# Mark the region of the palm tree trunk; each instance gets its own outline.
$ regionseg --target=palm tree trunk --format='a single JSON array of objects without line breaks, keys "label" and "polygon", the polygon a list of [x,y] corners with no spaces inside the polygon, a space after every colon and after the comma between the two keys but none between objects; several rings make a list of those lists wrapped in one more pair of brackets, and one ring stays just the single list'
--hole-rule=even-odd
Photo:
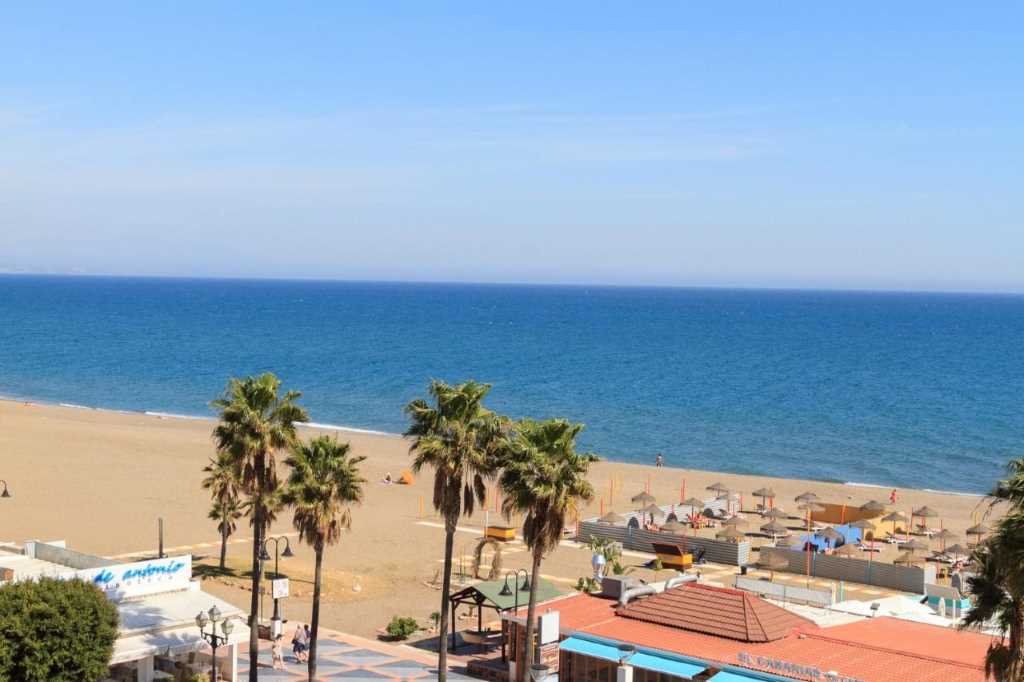
[{"label": "palm tree trunk", "polygon": [[445,550],[442,586],[442,595],[440,611],[438,646],[438,682],[446,682],[447,664],[449,596],[451,581],[452,560],[455,528],[456,521],[446,520]]},{"label": "palm tree trunk", "polygon": [[523,649],[523,655],[520,661],[521,665],[517,665],[517,678],[520,682],[524,682],[533,662],[534,646],[533,648],[535,614],[536,610],[537,590],[542,551],[541,546],[536,546],[533,551],[532,572],[530,576],[530,591]]},{"label": "palm tree trunk", "polygon": [[[252,586],[250,608],[250,622],[249,661],[254,662],[258,661],[259,646],[258,633],[259,623],[258,618],[260,579],[260,564],[259,557],[263,531],[263,524],[261,502],[258,500],[254,510],[254,528],[252,562]],[[250,665],[249,674],[249,682],[258,682],[258,666],[254,664]]]},{"label": "palm tree trunk", "polygon": [[312,682],[316,677],[317,665],[317,643],[321,592],[323,547],[318,545],[315,549],[315,573],[311,623],[311,635],[309,644],[308,663],[308,680]]},{"label": "palm tree trunk", "polygon": [[221,536],[221,543],[219,563],[219,567],[222,572],[225,570],[226,564],[226,545],[228,538],[227,518],[222,519]]}]

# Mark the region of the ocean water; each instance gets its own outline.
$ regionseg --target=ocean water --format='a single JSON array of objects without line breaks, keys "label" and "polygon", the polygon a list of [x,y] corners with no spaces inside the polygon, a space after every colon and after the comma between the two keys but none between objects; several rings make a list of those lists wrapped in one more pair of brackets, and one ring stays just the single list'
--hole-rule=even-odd
[{"label": "ocean water", "polygon": [[454,381],[470,378],[493,383],[490,406],[512,416],[565,417],[586,423],[581,445],[611,459],[649,463],[662,451],[669,465],[792,477],[969,492],[986,492],[1011,456],[1024,456],[1024,296],[723,290],[2,276],[0,280],[0,396],[104,408],[212,416],[207,402],[218,396],[229,376],[274,370],[289,388],[301,389],[313,422],[400,433],[406,425],[401,406],[423,393],[431,377]]}]

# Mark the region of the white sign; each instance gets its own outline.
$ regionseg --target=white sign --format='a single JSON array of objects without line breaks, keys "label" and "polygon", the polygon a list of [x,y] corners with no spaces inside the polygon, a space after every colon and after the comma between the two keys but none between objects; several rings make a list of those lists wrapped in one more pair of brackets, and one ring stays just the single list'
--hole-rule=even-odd
[{"label": "white sign", "polygon": [[272,599],[278,599],[287,598],[289,595],[289,579],[285,578],[278,579],[271,580],[272,588]]},{"label": "white sign", "polygon": [[71,576],[92,583],[104,591],[109,600],[117,602],[130,597],[144,596],[164,592],[188,589],[192,574],[192,555],[182,555],[168,558],[112,565],[91,569],[79,570]]},{"label": "white sign", "polygon": [[560,635],[559,612],[554,611],[542,614],[539,619],[540,642],[542,645],[557,642]]}]

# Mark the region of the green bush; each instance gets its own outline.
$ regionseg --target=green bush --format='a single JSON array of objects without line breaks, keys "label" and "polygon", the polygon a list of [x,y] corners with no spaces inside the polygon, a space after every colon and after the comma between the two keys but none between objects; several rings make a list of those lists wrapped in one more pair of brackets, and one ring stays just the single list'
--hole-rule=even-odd
[{"label": "green bush", "polygon": [[117,636],[118,613],[116,608],[97,587],[84,581],[43,578],[37,581],[17,582],[0,587],[0,680],[21,680],[27,682],[78,682],[102,679],[106,674]]},{"label": "green bush", "polygon": [[408,617],[402,617],[394,616],[391,621],[387,626],[386,630],[389,635],[397,639],[405,639],[414,633],[419,629],[417,622],[414,618]]}]

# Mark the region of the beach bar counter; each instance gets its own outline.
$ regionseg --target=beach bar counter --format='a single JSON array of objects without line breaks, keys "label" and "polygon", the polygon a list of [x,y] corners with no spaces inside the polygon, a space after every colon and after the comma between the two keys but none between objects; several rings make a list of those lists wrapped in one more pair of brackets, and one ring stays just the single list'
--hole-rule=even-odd
[{"label": "beach bar counter", "polygon": [[239,643],[248,643],[249,631],[242,610],[202,590],[198,582],[193,580],[191,554],[124,563],[67,549],[62,542],[43,543],[29,540],[23,547],[0,545],[0,578],[3,582],[35,579],[41,577],[84,580],[98,586],[119,610],[119,637],[115,643],[108,680],[119,682],[144,682],[186,679],[193,673],[210,673],[212,665],[209,645],[204,641],[196,624],[196,615],[216,607],[221,614],[221,621],[230,620],[233,626],[225,644],[218,646],[217,666],[220,679],[235,682],[237,677],[237,652]]}]

